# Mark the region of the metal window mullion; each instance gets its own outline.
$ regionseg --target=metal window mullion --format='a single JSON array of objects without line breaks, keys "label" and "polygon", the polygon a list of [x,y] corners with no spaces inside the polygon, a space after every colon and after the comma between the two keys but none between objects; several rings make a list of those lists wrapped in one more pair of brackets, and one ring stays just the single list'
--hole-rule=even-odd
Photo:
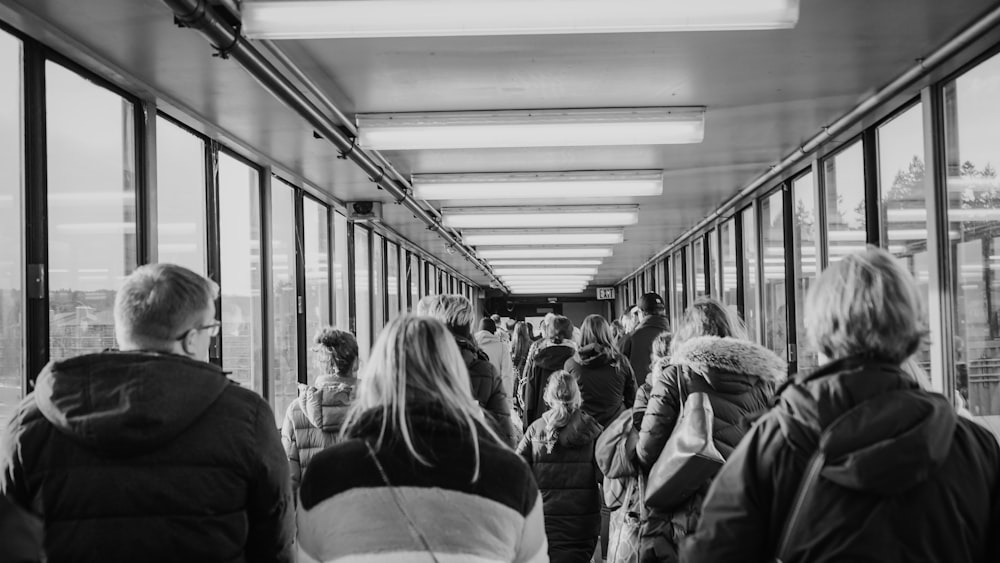
[{"label": "metal window mullion", "polygon": [[880,201],[879,156],[876,127],[870,127],[862,133],[863,168],[865,203],[866,233],[867,243],[879,247],[884,238],[883,225],[880,215]]},{"label": "metal window mullion", "polygon": [[817,216],[816,222],[817,227],[815,240],[817,261],[817,273],[821,272],[826,269],[829,257],[827,223],[827,204],[825,194],[826,190],[822,164],[819,158],[815,158],[812,163],[814,199],[815,203]]},{"label": "metal window mullion", "polygon": [[24,299],[26,391],[33,387],[36,377],[48,362],[50,355],[49,343],[50,337],[48,269],[47,135],[45,58],[44,46],[25,38],[22,42],[23,64],[24,174],[23,203],[25,276]]},{"label": "metal window mullion", "polygon": [[763,262],[764,252],[764,235],[763,200],[771,196],[773,192],[768,192],[767,194],[755,199],[752,204],[754,208],[752,213],[755,218],[755,244],[756,250],[755,255],[756,267],[754,271],[756,275],[755,292],[754,298],[756,302],[758,343],[766,347],[767,340],[765,319],[766,314],[764,293],[765,289],[765,282]]},{"label": "metal window mullion", "polygon": [[328,316],[325,324],[330,325],[334,325],[336,321],[336,291],[334,274],[335,264],[335,241],[334,212],[333,208],[325,204],[321,204],[326,211],[327,224],[327,262],[328,302],[327,312]]},{"label": "metal window mullion", "polygon": [[139,265],[158,262],[158,232],[157,149],[156,128],[157,110],[154,100],[143,100],[135,105],[133,116],[136,143],[135,150],[135,177],[137,233],[137,261]]},{"label": "metal window mullion", "polygon": [[743,236],[743,210],[741,209],[734,213],[732,220],[732,228],[735,235],[733,239],[736,258],[736,287],[737,309],[741,318],[746,322],[745,310],[744,265]]},{"label": "metal window mullion", "polygon": [[271,249],[273,212],[272,197],[272,176],[270,167],[258,168],[258,192],[260,200],[259,229],[260,237],[260,263],[261,329],[261,395],[274,407],[273,387],[271,383],[272,367],[270,359],[276,357],[274,337],[275,333],[272,324],[275,317],[273,298],[274,278],[272,268],[272,247]]},{"label": "metal window mullion", "polygon": [[307,317],[306,312],[309,306],[306,284],[305,264],[304,193],[301,189],[294,189],[295,264],[296,280],[296,302],[297,360],[298,364],[297,379],[299,383],[308,383],[307,333]]},{"label": "metal window mullion", "polygon": [[796,304],[795,294],[797,285],[795,276],[797,265],[795,261],[795,210],[793,189],[791,180],[784,183],[782,187],[783,222],[784,246],[785,296],[785,311],[786,357],[789,375],[797,374],[797,353],[798,343],[797,339]]},{"label": "metal window mullion", "polygon": [[345,284],[348,295],[348,309],[349,329],[356,337],[358,336],[357,325],[356,281],[355,280],[356,263],[355,232],[356,225],[348,220],[347,225],[347,268]]},{"label": "metal window mullion", "polygon": [[[205,234],[206,252],[206,266],[207,277],[219,285],[220,291],[216,309],[216,319],[222,323],[222,310],[221,245],[220,222],[220,189],[219,184],[218,145],[215,141],[205,140],[203,144],[204,150],[204,175],[206,218],[206,230]],[[209,353],[210,361],[221,367],[223,363],[223,355],[222,336],[221,332],[213,338]]]}]

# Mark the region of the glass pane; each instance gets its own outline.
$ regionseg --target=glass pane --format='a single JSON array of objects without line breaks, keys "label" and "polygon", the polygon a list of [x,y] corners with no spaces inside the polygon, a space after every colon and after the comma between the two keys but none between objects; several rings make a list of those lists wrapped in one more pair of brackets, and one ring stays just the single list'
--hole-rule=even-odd
[{"label": "glass pane", "polygon": [[955,263],[952,284],[955,289],[954,350],[958,373],[956,395],[957,406],[966,408],[979,421],[1000,437],[1000,312],[1000,230],[1000,182],[996,169],[1000,155],[1000,130],[996,126],[1000,116],[1000,56],[994,56],[963,75],[945,88],[946,145],[949,234]]},{"label": "glass pane", "polygon": [[761,210],[762,225],[763,267],[763,288],[765,324],[766,329],[764,345],[781,357],[787,357],[787,326],[785,270],[784,248],[785,250],[783,193],[779,190],[763,200]]},{"label": "glass pane", "polygon": [[220,215],[221,295],[222,346],[223,368],[231,372],[230,378],[260,394],[263,390],[261,284],[260,204],[259,171],[224,153],[219,153],[219,205],[225,212]]},{"label": "glass pane", "polygon": [[826,192],[827,214],[828,261],[832,264],[844,256],[864,249],[867,241],[866,227],[863,154],[861,141],[855,143],[823,162],[824,185]]},{"label": "glass pane", "polygon": [[[804,327],[805,297],[812,282],[818,275],[817,249],[816,212],[814,181],[814,175],[810,172],[792,181],[792,193],[795,209],[793,221],[793,232],[794,236],[793,247],[796,321],[797,357],[797,367],[800,372],[806,373],[818,366],[818,357],[816,349],[808,340]],[[773,257],[777,251],[765,249],[767,258]]]},{"label": "glass pane", "polygon": [[383,237],[373,233],[372,256],[372,270],[373,274],[372,292],[372,303],[373,315],[372,319],[373,329],[373,334],[377,337],[385,323],[384,310],[385,284],[385,277],[383,257]]},{"label": "glass pane", "polygon": [[276,179],[272,182],[271,197],[271,217],[270,250],[273,287],[271,297],[273,317],[272,323],[273,353],[271,360],[272,370],[268,373],[273,400],[273,410],[279,424],[283,419],[289,403],[297,398],[298,374],[298,344],[297,340],[298,320],[296,256],[295,197],[293,188]]},{"label": "glass pane", "polygon": [[349,244],[348,237],[348,224],[346,218],[338,212],[333,212],[333,219],[334,239],[333,276],[335,304],[335,325],[345,330],[350,326],[349,296],[347,279],[348,273],[348,248]]},{"label": "glass pane", "polygon": [[674,295],[673,300],[676,311],[676,321],[679,321],[687,307],[685,292],[684,267],[683,268],[684,255],[683,250],[674,254],[672,271],[673,279],[673,289]]},{"label": "glass pane", "polygon": [[667,307],[667,314],[668,318],[673,318],[673,311],[669,301],[668,285],[669,281],[668,273],[668,259],[664,259],[655,266],[659,272],[658,279],[657,293],[665,299],[665,303]]},{"label": "glass pane", "polygon": [[386,271],[387,284],[386,290],[388,298],[388,320],[390,321],[399,316],[400,308],[399,273],[399,248],[397,244],[393,242],[387,242],[387,273]]},{"label": "glass pane", "polygon": [[207,275],[206,236],[206,208],[205,145],[202,139],[190,133],[168,120],[158,116],[156,122],[157,194],[157,229],[158,261],[178,264],[203,275]]},{"label": "glass pane", "polygon": [[355,224],[354,229],[354,293],[356,312],[356,336],[359,348],[359,354],[363,361],[367,360],[370,351],[371,341],[371,299],[369,283],[370,274],[369,251],[369,231]]},{"label": "glass pane", "polygon": [[721,300],[734,311],[738,311],[738,278],[736,244],[736,232],[734,220],[730,219],[720,225],[722,263],[722,272],[723,280]]},{"label": "glass pane", "polygon": [[50,354],[53,361],[115,347],[113,309],[115,294],[125,276],[136,267],[137,253],[133,105],[121,97],[54,63],[46,63],[46,72],[50,312]]},{"label": "glass pane", "polygon": [[708,295],[707,288],[705,269],[704,241],[701,237],[693,243],[692,248],[693,273],[695,298]]},{"label": "glass pane", "polygon": [[709,294],[718,298],[719,272],[718,241],[718,232],[714,229],[708,232],[708,248],[709,270],[708,274]]},{"label": "glass pane", "polygon": [[742,211],[742,237],[744,266],[743,271],[743,278],[744,320],[750,339],[757,342],[761,340],[759,335],[757,301],[757,266],[756,223],[752,205]]},{"label": "glass pane", "polygon": [[426,295],[432,295],[437,294],[437,276],[436,269],[432,264],[427,264],[427,272],[426,279],[427,283],[426,288]]},{"label": "glass pane", "polygon": [[306,334],[307,342],[301,344],[308,349],[308,364],[307,371],[310,382],[321,373],[311,346],[312,339],[322,327],[330,324],[330,274],[328,266],[329,254],[329,225],[327,207],[306,196],[303,200],[305,285],[306,319]]},{"label": "glass pane", "polygon": [[22,286],[23,272],[22,239],[23,225],[21,217],[23,165],[22,154],[23,124],[21,106],[22,77],[21,72],[21,42],[6,33],[0,32],[0,93],[0,431],[4,429],[8,417],[21,399],[25,372],[23,327],[24,323]]},{"label": "glass pane", "polygon": [[416,304],[421,299],[420,288],[420,278],[419,273],[421,269],[421,261],[417,255],[408,252],[407,277],[409,281],[410,295],[410,311],[415,310]]}]

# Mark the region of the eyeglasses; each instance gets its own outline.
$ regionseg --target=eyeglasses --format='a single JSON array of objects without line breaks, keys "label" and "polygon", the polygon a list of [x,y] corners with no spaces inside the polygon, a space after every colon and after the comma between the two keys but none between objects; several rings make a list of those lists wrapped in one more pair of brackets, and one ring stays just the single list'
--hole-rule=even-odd
[{"label": "eyeglasses", "polygon": [[215,320],[208,324],[195,327],[187,330],[175,339],[179,341],[184,339],[190,331],[202,331],[206,330],[210,331],[210,336],[214,337],[219,334],[221,326],[221,321]]}]

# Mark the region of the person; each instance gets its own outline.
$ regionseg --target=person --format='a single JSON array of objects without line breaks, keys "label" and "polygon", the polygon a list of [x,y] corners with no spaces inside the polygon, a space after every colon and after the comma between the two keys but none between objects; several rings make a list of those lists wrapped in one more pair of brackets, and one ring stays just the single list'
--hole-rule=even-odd
[{"label": "person", "polygon": [[496,327],[496,330],[495,334],[505,343],[510,345],[511,335],[508,328],[499,314],[494,314],[489,317]]},{"label": "person", "polygon": [[598,487],[599,475],[594,458],[595,441],[604,428],[581,409],[582,399],[575,377],[564,370],[557,370],[549,376],[543,397],[549,409],[528,428],[516,450],[531,467],[542,492],[549,559],[554,563],[589,562],[594,553],[600,529],[600,495]]},{"label": "person", "polygon": [[525,430],[545,412],[544,392],[550,373],[562,369],[565,364],[576,352],[575,344],[572,339],[572,323],[565,316],[554,316],[547,325],[547,337],[540,348],[533,357],[529,357],[522,380],[522,393],[524,409],[523,425]]},{"label": "person", "polygon": [[524,321],[518,321],[514,327],[511,348],[511,354],[513,362],[513,366],[518,378],[520,378],[526,362],[529,350],[533,341],[530,324]]},{"label": "person", "polygon": [[565,361],[564,369],[577,378],[582,392],[584,412],[594,417],[601,426],[606,426],[622,412],[633,405],[636,393],[636,384],[629,362],[615,347],[609,324],[601,315],[589,315],[582,324],[580,346],[574,356]]},{"label": "person", "polygon": [[[774,408],[760,418],[723,467],[707,496],[698,528],[683,547],[686,562],[774,560],[780,539],[788,533],[783,561],[946,561],[953,563],[1000,561],[1000,446],[989,431],[958,415],[946,397],[923,390],[899,366],[919,348],[926,334],[923,295],[914,279],[896,257],[881,249],[872,247],[831,264],[809,289],[805,306],[806,334],[821,354],[821,366],[809,374],[798,374],[782,388]],[[807,488],[801,502],[796,502],[807,465],[815,467],[817,479]],[[800,507],[791,518],[793,502]]]},{"label": "person", "polygon": [[[783,359],[764,347],[749,341],[738,317],[722,303],[712,298],[700,297],[687,311],[672,340],[669,363],[659,362],[652,376],[652,389],[642,422],[636,448],[638,461],[645,474],[656,463],[675,426],[687,398],[691,393],[700,392],[708,395],[714,414],[713,437],[717,450],[727,458],[746,432],[744,420],[748,415],[766,409],[778,383],[784,379],[787,368]],[[679,506],[666,510],[650,507],[643,528],[640,549],[640,561],[677,561],[679,542],[695,529],[700,513],[700,507],[713,476],[708,474],[700,488]]]},{"label": "person", "polygon": [[481,350],[487,354],[490,362],[500,375],[503,383],[503,389],[511,405],[514,397],[514,381],[515,377],[512,358],[509,344],[501,339],[497,334],[497,327],[494,321],[488,317],[480,320],[479,330],[474,336],[475,341]]},{"label": "person", "polygon": [[351,403],[356,395],[358,362],[358,345],[354,336],[349,332],[329,327],[319,331],[314,339],[314,348],[322,373],[311,386],[302,386],[298,398],[288,406],[282,427],[282,440],[289,462],[293,489],[297,489],[312,457],[320,451],[336,443],[344,419]]},{"label": "person", "polygon": [[657,293],[646,293],[641,296],[638,306],[639,312],[639,321],[635,329],[622,340],[621,347],[622,354],[629,359],[634,374],[637,381],[644,381],[649,374],[651,349],[652,342],[660,333],[669,330],[669,324],[665,314],[665,305],[663,300]]},{"label": "person", "polygon": [[216,317],[217,284],[176,264],[154,264],[139,267],[123,281],[114,303],[115,333],[120,351],[96,353],[48,363],[38,376],[34,391],[21,402],[2,439],[0,492],[45,522],[44,547],[48,561],[206,561],[289,562],[293,560],[293,528],[289,470],[270,406],[258,394],[227,379],[219,367],[208,362],[209,348],[221,325]]},{"label": "person", "polygon": [[620,320],[616,319],[610,323],[613,338],[617,349],[621,349],[620,348],[621,341],[624,335],[624,329]]},{"label": "person", "polygon": [[490,416],[494,429],[512,448],[515,444],[511,418],[511,404],[504,390],[503,382],[499,373],[490,362],[489,357],[476,345],[471,333],[474,311],[471,303],[465,296],[449,294],[427,295],[417,303],[417,315],[434,317],[444,323],[451,333],[462,354],[470,381],[473,396]]},{"label": "person", "polygon": [[381,332],[361,376],[357,399],[349,411],[342,431],[343,441],[317,454],[302,480],[298,518],[298,541],[305,554],[319,561],[353,560],[378,561],[472,561],[542,562],[547,552],[541,496],[530,469],[486,423],[472,393],[465,360],[448,328],[433,318],[404,315],[390,322]]}]

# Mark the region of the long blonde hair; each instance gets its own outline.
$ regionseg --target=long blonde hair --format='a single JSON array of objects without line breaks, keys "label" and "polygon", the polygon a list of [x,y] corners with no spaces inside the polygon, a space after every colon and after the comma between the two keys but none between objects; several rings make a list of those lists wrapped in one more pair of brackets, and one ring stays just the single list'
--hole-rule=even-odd
[{"label": "long blonde hair", "polygon": [[443,410],[443,416],[458,424],[470,437],[474,446],[475,466],[472,482],[478,481],[480,471],[480,431],[498,444],[504,443],[488,425],[483,423],[481,409],[472,395],[468,372],[454,338],[442,322],[430,317],[403,315],[389,323],[382,331],[372,349],[370,359],[361,372],[357,398],[346,415],[341,437],[348,437],[352,427],[358,424],[366,411],[378,408],[381,412],[381,426],[375,449],[379,450],[387,438],[400,438],[414,459],[428,467],[434,466],[415,446],[408,414],[413,404],[432,404]]},{"label": "long blonde hair", "polygon": [[545,422],[545,429],[544,440],[548,453],[552,452],[554,446],[558,440],[558,432],[567,425],[573,413],[582,406],[582,396],[575,376],[564,370],[557,370],[550,375],[543,397],[550,409],[541,416]]},{"label": "long blonde hair", "polygon": [[683,320],[677,330],[670,345],[671,354],[679,349],[680,345],[695,337],[704,336],[730,337],[742,340],[749,340],[744,324],[735,311],[716,299],[708,297],[700,297],[685,311]]}]

